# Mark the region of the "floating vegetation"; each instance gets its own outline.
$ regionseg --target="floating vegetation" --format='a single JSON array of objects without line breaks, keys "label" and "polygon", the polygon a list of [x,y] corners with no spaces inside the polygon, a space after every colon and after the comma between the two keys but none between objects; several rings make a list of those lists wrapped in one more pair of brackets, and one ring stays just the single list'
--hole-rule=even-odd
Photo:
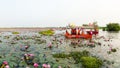
[{"label": "floating vegetation", "polygon": [[83,57],[85,57],[89,56],[89,52],[85,50],[86,51],[80,52],[72,52],[71,51],[70,56],[74,58],[72,59],[74,59],[76,64],[77,64],[81,62],[81,57],[85,56]]},{"label": "floating vegetation", "polygon": [[46,40],[40,39],[35,39],[35,44],[39,44],[46,43]]},{"label": "floating vegetation", "polygon": [[111,51],[107,51],[108,54],[111,54]]},{"label": "floating vegetation", "polygon": [[103,63],[102,60],[99,59],[95,57],[90,56],[90,53],[88,51],[84,51],[82,52],[72,52],[69,54],[61,53],[57,54],[53,54],[53,57],[56,58],[66,58],[71,57],[75,60],[75,64],[81,63],[84,68],[100,68],[101,67]]},{"label": "floating vegetation", "polygon": [[100,59],[93,57],[81,57],[82,66],[85,68],[100,68],[101,67],[103,63]]},{"label": "floating vegetation", "polygon": [[53,54],[53,57],[58,58],[67,58],[71,56],[64,53],[59,53],[57,54]]},{"label": "floating vegetation", "polygon": [[47,31],[43,31],[39,32],[39,34],[46,35],[50,36],[54,34],[54,31],[52,30],[45,30]]},{"label": "floating vegetation", "polygon": [[113,48],[109,51],[106,52],[109,54],[113,53],[111,52],[115,52],[118,51],[114,48]]},{"label": "floating vegetation", "polygon": [[17,42],[16,41],[12,41],[12,42],[9,43],[11,44],[17,44]]},{"label": "floating vegetation", "polygon": [[90,47],[95,47],[95,43],[88,43],[87,45]]},{"label": "floating vegetation", "polygon": [[19,32],[12,32],[12,34],[19,34]]},{"label": "floating vegetation", "polygon": [[9,36],[4,36],[4,39],[9,39],[11,37]]},{"label": "floating vegetation", "polygon": [[118,50],[114,49],[111,49],[112,52],[116,52]]},{"label": "floating vegetation", "polygon": [[17,36],[12,39],[14,40],[18,40],[16,41],[23,39],[21,37]]},{"label": "floating vegetation", "polygon": [[2,43],[2,40],[0,40],[0,43]]}]

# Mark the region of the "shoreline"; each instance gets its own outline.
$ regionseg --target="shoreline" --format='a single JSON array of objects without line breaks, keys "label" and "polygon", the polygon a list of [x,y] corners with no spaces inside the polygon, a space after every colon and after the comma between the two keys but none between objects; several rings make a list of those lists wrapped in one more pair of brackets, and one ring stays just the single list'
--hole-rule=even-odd
[{"label": "shoreline", "polygon": [[3,28],[0,28],[0,32],[8,32],[17,31],[17,32],[21,31],[19,32],[24,31],[22,32],[27,31],[35,31],[36,33],[36,31],[49,30],[47,29],[60,30],[64,28],[64,27],[59,28],[61,27],[11,27],[5,28],[7,27]]}]

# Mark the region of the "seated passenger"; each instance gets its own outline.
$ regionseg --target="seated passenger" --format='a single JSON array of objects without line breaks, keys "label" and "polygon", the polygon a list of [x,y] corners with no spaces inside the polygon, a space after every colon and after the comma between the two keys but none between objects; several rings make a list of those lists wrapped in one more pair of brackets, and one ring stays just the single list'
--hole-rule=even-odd
[{"label": "seated passenger", "polygon": [[76,35],[76,28],[75,28],[71,30],[71,34],[74,35]]},{"label": "seated passenger", "polygon": [[78,29],[78,35],[80,35],[80,29]]},{"label": "seated passenger", "polygon": [[68,31],[66,29],[66,34],[69,35]]}]

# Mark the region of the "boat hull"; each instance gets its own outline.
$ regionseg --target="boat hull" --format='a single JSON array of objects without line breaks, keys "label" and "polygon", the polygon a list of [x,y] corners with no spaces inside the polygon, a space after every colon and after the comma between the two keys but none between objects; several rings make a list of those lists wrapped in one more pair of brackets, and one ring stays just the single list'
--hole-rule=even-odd
[{"label": "boat hull", "polygon": [[80,38],[87,39],[91,39],[92,37],[92,35],[87,34],[75,35],[69,35],[65,34],[65,37],[68,38]]}]

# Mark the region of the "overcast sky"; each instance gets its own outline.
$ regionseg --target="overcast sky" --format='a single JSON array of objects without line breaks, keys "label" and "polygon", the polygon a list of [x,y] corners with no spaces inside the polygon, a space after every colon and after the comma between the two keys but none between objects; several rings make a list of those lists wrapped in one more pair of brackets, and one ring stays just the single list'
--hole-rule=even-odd
[{"label": "overcast sky", "polygon": [[69,23],[75,23],[77,25],[82,25],[84,23],[88,23],[92,22],[97,21],[100,26],[105,26],[107,23],[112,22],[120,22],[120,0],[0,0],[0,27],[41,27],[58,26],[65,26]]}]

